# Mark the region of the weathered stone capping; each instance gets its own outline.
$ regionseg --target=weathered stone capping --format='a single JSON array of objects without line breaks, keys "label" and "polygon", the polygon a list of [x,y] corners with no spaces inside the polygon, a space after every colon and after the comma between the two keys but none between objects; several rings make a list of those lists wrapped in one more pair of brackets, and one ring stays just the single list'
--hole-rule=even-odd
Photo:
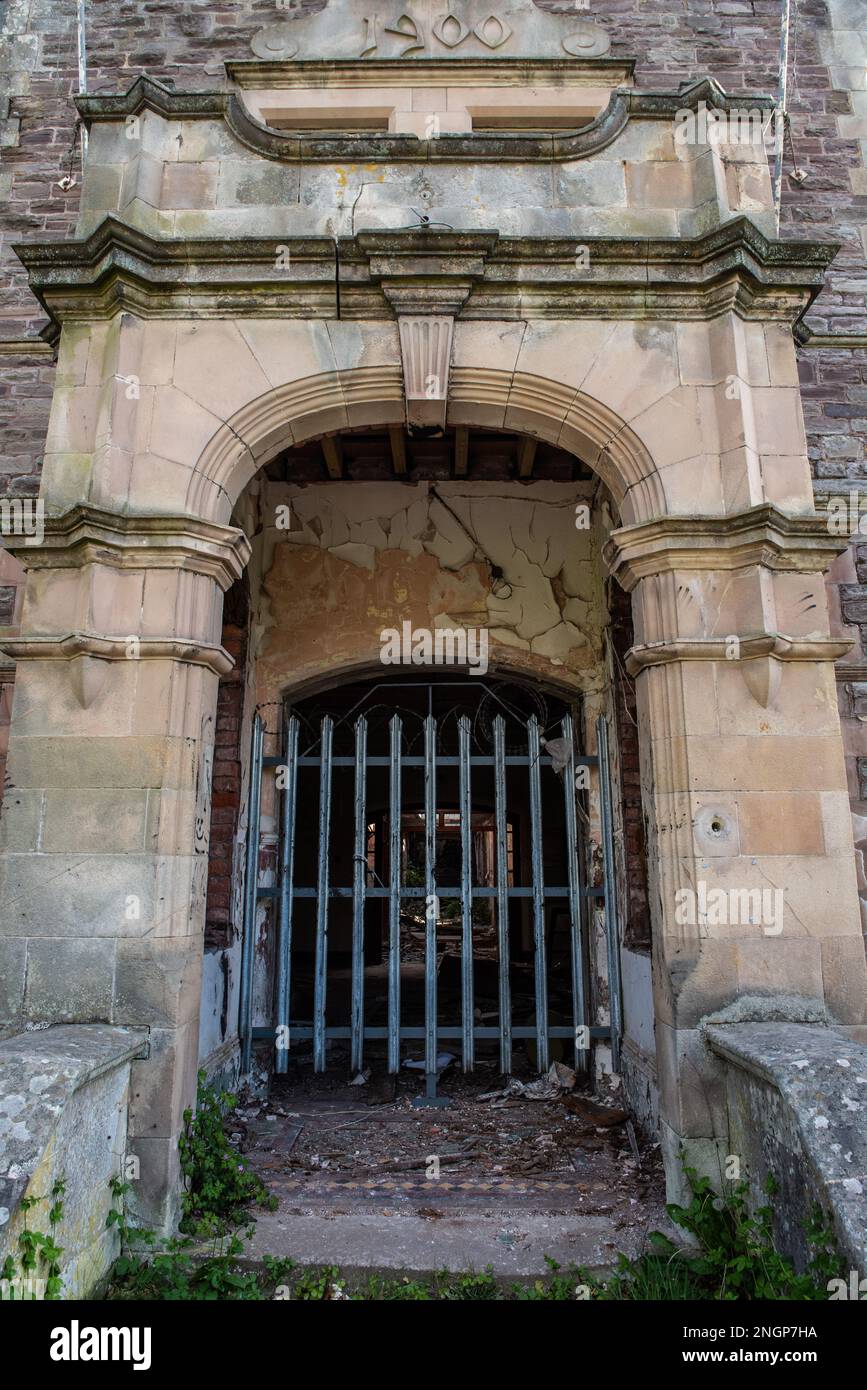
[{"label": "weathered stone capping", "polygon": [[737,1155],[757,1206],[768,1200],[762,1186],[770,1173],[781,1189],[771,1201],[778,1244],[802,1266],[809,1254],[803,1224],[817,1201],[831,1217],[841,1252],[853,1268],[864,1274],[867,1257],[867,1047],[850,1041],[832,1028],[801,1023],[753,1022],[709,1025],[704,1029],[708,1048],[723,1064],[724,1103],[728,1118],[729,1153]]},{"label": "weathered stone capping", "polygon": [[[370,161],[384,159],[417,163],[466,159],[474,163],[524,161],[572,160],[595,155],[613,142],[631,119],[673,120],[679,111],[697,109],[701,101],[718,110],[740,109],[747,102],[758,110],[773,110],[774,99],[764,94],[742,94],[731,98],[713,78],[703,76],[679,91],[638,91],[625,87],[614,90],[604,111],[576,132],[562,135],[474,133],[470,135],[442,133],[428,140],[402,134],[314,135],[284,134],[257,121],[234,94],[223,92],[178,92],[147,76],[138,78],[126,93],[117,95],[79,95],[74,100],[80,115],[89,122],[114,121],[149,109],[166,118],[205,119],[221,117],[238,140],[259,155],[278,160]],[[291,69],[320,68],[319,64],[292,63]],[[379,65],[384,85],[390,81]],[[232,64],[233,77],[242,65]],[[578,70],[586,70],[586,64],[578,62]]]},{"label": "weathered stone capping", "polygon": [[[64,1250],[60,1270],[66,1298],[86,1297],[111,1266],[118,1253],[116,1228],[106,1229],[106,1217],[112,1205],[110,1181],[125,1170],[131,1062],[147,1053],[147,1030],[95,1025],[54,1027],[15,1035],[0,1043],[0,1267],[10,1255],[21,1275],[18,1238],[24,1227],[23,1197],[47,1197],[57,1179],[65,1180],[64,1213],[55,1237]],[[41,1203],[28,1214],[28,1229],[47,1231],[48,1203]]]}]

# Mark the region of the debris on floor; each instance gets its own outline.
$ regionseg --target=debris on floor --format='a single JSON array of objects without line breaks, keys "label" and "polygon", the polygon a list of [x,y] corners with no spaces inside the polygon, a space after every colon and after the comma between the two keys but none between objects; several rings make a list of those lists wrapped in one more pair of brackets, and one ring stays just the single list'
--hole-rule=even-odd
[{"label": "debris on floor", "polygon": [[514,1077],[510,1079],[506,1087],[500,1090],[485,1093],[479,1097],[479,1101],[492,1101],[501,1106],[515,1097],[532,1101],[557,1100],[564,1092],[573,1090],[577,1080],[576,1072],[561,1062],[554,1062],[546,1075],[535,1081],[526,1082]]},{"label": "debris on floor", "polygon": [[309,1066],[296,1069],[293,1077],[272,1078],[270,1100],[232,1116],[239,1147],[261,1174],[288,1213],[315,1212],[334,1215],[363,1210],[410,1214],[432,1221],[456,1212],[557,1211],[606,1218],[616,1230],[644,1228],[650,1220],[664,1220],[664,1186],[658,1148],[636,1135],[627,1112],[601,1103],[575,1086],[583,1084],[570,1067],[556,1061],[543,1077],[511,1077],[504,1086],[492,1091],[490,1066],[467,1076],[453,1065],[440,1077],[440,1092],[451,1100],[447,1109],[413,1109],[422,1079],[416,1071],[389,1076],[381,1063],[371,1062],[369,1076],[352,1077],[347,1060],[343,1076],[336,1065],[327,1075],[314,1076]]}]

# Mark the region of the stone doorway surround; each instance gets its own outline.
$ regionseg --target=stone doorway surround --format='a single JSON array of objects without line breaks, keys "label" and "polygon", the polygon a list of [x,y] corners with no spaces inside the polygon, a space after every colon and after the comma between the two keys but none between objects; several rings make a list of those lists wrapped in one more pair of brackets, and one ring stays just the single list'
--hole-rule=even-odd
[{"label": "stone doorway surround", "polygon": [[[845,644],[830,640],[823,574],[841,547],[814,511],[791,329],[816,294],[834,247],[773,239],[765,157],[744,145],[676,147],[671,133],[678,110],[729,104],[713,82],[671,95],[616,89],[602,113],[575,134],[320,137],[268,130],[246,113],[236,93],[178,93],[142,79],[124,96],[80,99],[92,136],[79,240],[18,248],[58,334],[59,365],[42,481],[46,541],[19,551],[28,568],[20,637],[5,648],[17,663],[0,865],[6,1018],[11,1026],[96,1021],[150,1028],[150,1058],[133,1064],[130,1141],[142,1164],[138,1206],[152,1218],[171,1219],[181,1113],[194,1094],[214,713],[218,678],[231,661],[220,645],[222,594],[246,566],[250,544],[232,517],[243,488],[287,444],[358,428],[406,425],[413,406],[410,321],[447,324],[447,380],[420,346],[422,376],[440,377],[435,409],[448,425],[515,430],[574,452],[604,482],[619,516],[604,552],[609,570],[632,594],[636,641],[627,661],[637,685],[654,938],[653,976],[664,1151],[673,1181],[681,1140],[710,1168],[729,1150],[724,1115],[705,1083],[697,1024],[741,994],[773,993],[820,1001],[840,1025],[864,1023],[867,983],[833,667]],[[782,888],[782,930],[751,922],[680,922],[677,894],[702,884],[725,892]],[[406,231],[398,219],[426,188],[431,226]],[[467,216],[436,216],[456,188]]]}]

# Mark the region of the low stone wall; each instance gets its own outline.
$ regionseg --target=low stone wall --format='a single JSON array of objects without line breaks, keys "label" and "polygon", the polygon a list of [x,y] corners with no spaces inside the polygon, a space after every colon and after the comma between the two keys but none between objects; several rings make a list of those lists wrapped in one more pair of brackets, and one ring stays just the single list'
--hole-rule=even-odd
[{"label": "low stone wall", "polygon": [[57,1180],[64,1180],[63,1215],[53,1234],[63,1252],[59,1262],[64,1298],[85,1298],[111,1266],[118,1253],[117,1230],[107,1228],[106,1219],[112,1204],[111,1178],[124,1175],[131,1060],[148,1047],[146,1031],[100,1025],[70,1025],[19,1034],[0,1042],[0,1270],[9,1256],[15,1264],[13,1282],[0,1281],[0,1298],[44,1297],[44,1269],[31,1270],[32,1285],[22,1285],[20,1234],[25,1230],[47,1232],[50,1201],[41,1200],[28,1212],[21,1207],[24,1198],[48,1198]]},{"label": "low stone wall", "polygon": [[[738,1156],[756,1206],[768,1201],[772,1205],[777,1246],[802,1268],[810,1255],[804,1226],[817,1202],[831,1219],[842,1254],[862,1277],[867,1273],[867,1047],[849,1040],[836,1030],[822,1025],[772,1022],[751,1022],[731,1024],[707,1024],[704,1033],[707,1045],[724,1067],[730,1153]],[[769,1173],[779,1185],[779,1193],[769,1201],[762,1191]]]}]

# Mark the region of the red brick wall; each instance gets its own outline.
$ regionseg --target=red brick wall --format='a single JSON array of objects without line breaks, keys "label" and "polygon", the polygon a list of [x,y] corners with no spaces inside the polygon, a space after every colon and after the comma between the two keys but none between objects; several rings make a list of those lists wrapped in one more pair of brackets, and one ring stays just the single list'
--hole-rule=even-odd
[{"label": "red brick wall", "polygon": [[231,945],[233,927],[241,925],[233,922],[232,893],[234,850],[240,805],[241,785],[240,743],[248,637],[249,608],[246,575],[233,585],[225,596],[222,644],[235,660],[235,669],[220,681],[217,706],[212,784],[212,802],[205,940],[206,946],[218,947]]},{"label": "red brick wall", "polygon": [[613,580],[608,586],[608,602],[610,618],[609,639],[613,647],[614,681],[617,753],[622,801],[623,833],[623,865],[626,881],[626,908],[623,937],[625,944],[633,948],[651,948],[651,930],[646,867],[646,840],[641,791],[636,700],[633,681],[625,671],[625,657],[634,639],[630,596]]}]

